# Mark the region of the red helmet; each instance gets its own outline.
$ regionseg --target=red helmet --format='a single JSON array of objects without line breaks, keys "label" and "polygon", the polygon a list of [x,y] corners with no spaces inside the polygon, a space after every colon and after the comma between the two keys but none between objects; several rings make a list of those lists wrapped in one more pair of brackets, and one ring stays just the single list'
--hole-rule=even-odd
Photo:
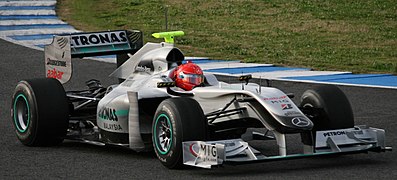
[{"label": "red helmet", "polygon": [[188,61],[186,64],[183,64],[177,67],[172,71],[171,71],[169,76],[175,81],[176,85],[177,86],[185,90],[189,91],[193,89],[195,87],[203,83],[204,79],[203,72],[199,66],[195,64]]}]

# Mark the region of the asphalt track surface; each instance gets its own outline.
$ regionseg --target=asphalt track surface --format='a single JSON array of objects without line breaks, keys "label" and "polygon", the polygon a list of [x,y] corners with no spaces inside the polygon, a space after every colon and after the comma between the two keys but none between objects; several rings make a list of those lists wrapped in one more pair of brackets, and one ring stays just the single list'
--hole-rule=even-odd
[{"label": "asphalt track surface", "polygon": [[[312,158],[234,166],[224,166],[210,170],[195,168],[190,168],[182,170],[169,170],[162,166],[151,152],[141,153],[113,147],[101,147],[67,141],[56,147],[25,147],[16,138],[10,117],[11,97],[15,84],[23,79],[44,77],[44,52],[30,49],[4,41],[0,40],[0,126],[0,179],[149,179],[208,179],[212,178],[227,179],[358,179],[395,179],[397,175],[397,156],[395,152],[360,154]],[[356,124],[364,124],[386,129],[387,145],[397,147],[397,90],[341,86],[342,90],[347,94],[354,110]],[[115,68],[115,64],[84,60],[76,60],[73,62],[75,73],[72,81],[65,86],[67,90],[83,89],[85,81],[94,78],[101,80],[105,86],[118,82],[106,76]],[[298,98],[311,84],[274,81],[272,85],[288,92],[294,92]]]}]

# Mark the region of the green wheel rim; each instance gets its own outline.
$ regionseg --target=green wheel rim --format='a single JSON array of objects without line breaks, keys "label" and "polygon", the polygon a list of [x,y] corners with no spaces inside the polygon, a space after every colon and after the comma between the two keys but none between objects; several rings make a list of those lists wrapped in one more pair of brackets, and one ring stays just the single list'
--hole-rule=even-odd
[{"label": "green wheel rim", "polygon": [[25,95],[22,94],[18,94],[14,101],[13,107],[14,123],[16,127],[16,128],[19,132],[24,133],[28,128],[30,121],[30,109],[29,104]]},{"label": "green wheel rim", "polygon": [[168,116],[164,114],[160,114],[156,119],[154,126],[154,139],[156,148],[160,154],[164,155],[168,153],[170,151],[172,143],[173,135],[173,131],[171,122],[168,117]]}]

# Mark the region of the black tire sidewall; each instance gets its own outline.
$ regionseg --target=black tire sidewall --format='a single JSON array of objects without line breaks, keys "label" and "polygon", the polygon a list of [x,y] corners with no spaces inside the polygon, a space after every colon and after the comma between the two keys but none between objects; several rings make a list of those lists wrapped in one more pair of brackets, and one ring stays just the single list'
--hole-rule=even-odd
[{"label": "black tire sidewall", "polygon": [[317,109],[314,117],[310,118],[314,125],[312,131],[306,132],[301,133],[302,143],[308,145],[315,145],[316,131],[332,130],[339,129],[350,128],[354,127],[354,119],[353,114],[350,103],[348,99],[344,93],[337,86],[333,85],[322,85],[320,86],[316,86],[312,89],[308,89],[302,94],[300,106],[304,108],[309,108],[307,106]]},{"label": "black tire sidewall", "polygon": [[[16,130],[16,134],[18,138],[24,145],[31,146],[47,146],[56,145],[62,142],[66,134],[68,126],[69,106],[65,91],[58,80],[50,78],[45,78],[41,79],[32,79],[19,82],[14,91],[11,112],[12,120]],[[29,107],[30,120],[28,124],[26,132],[20,132],[16,126],[14,116],[15,111],[14,106],[15,101],[19,94],[21,94],[26,97]]]},{"label": "black tire sidewall", "polygon": [[320,113],[320,117],[316,119],[313,119],[314,126],[313,130],[331,130],[336,129],[349,128],[354,127],[354,119],[352,110],[349,102],[346,96],[337,86],[331,85],[321,85],[323,86],[318,86],[313,89],[310,89],[304,92],[301,99],[301,107],[309,104],[315,108],[321,109],[319,113]]},{"label": "black tire sidewall", "polygon": [[322,109],[319,113],[320,113],[321,118],[311,119],[313,121],[314,125],[313,129],[316,130],[320,130],[326,128],[324,127],[329,127],[330,119],[326,111],[328,111],[324,107],[324,103],[321,98],[316,91],[309,89],[311,90],[307,90],[302,97],[301,105],[303,106],[307,106],[308,105],[312,107]]},{"label": "black tire sidewall", "polygon": [[[14,125],[16,134],[19,140],[25,145],[32,145],[35,140],[37,136],[37,122],[38,124],[37,115],[37,111],[36,107],[37,107],[35,96],[34,97],[33,91],[29,85],[26,81],[21,81],[17,86],[13,95],[12,105],[11,109],[11,113],[12,121]],[[16,97],[21,94],[27,99],[27,100],[29,107],[29,112],[30,120],[28,124],[27,123],[27,128],[25,132],[20,132],[17,127],[15,120],[15,113],[16,109],[14,109],[14,106],[16,98]]]},{"label": "black tire sidewall", "polygon": [[[159,106],[155,114],[152,128],[153,134],[153,144],[155,151],[156,155],[163,165],[169,168],[174,169],[178,169],[183,167],[183,157],[182,142],[187,141],[196,141],[200,140],[205,141],[207,138],[207,124],[206,119],[200,105],[194,99],[183,97],[177,98],[172,98],[164,100]],[[169,119],[172,125],[172,143],[169,150],[166,154],[162,154],[158,152],[155,138],[154,134],[155,128],[155,124],[157,119],[161,114],[165,114]]]},{"label": "black tire sidewall", "polygon": [[[162,154],[157,151],[157,149],[155,149],[155,152],[159,160],[167,167],[171,167],[175,166],[178,160],[178,158],[182,152],[178,150],[182,148],[182,141],[181,120],[176,109],[177,108],[172,106],[174,105],[168,103],[164,103],[164,105],[160,107],[161,109],[156,114],[153,125],[154,126],[158,117],[162,114],[166,115],[169,119],[171,123],[172,127],[172,143],[170,147],[170,149],[166,154]],[[155,145],[155,139],[153,139],[154,144],[154,148],[158,148],[156,143]],[[158,137],[153,137],[156,138]]]}]

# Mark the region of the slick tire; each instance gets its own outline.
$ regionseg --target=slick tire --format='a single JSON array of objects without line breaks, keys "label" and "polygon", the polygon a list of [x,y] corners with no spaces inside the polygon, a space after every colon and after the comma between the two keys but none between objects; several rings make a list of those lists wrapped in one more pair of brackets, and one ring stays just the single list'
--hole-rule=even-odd
[{"label": "slick tire", "polygon": [[22,81],[17,84],[13,95],[11,107],[11,115],[17,137],[25,146],[47,146],[56,145],[62,142],[67,132],[69,111],[68,100],[64,88],[58,80],[50,78],[45,78],[43,79],[35,79]]},{"label": "slick tire", "polygon": [[314,125],[312,132],[312,136],[308,133],[302,135],[302,139],[304,144],[313,145],[314,140],[316,131],[329,130],[348,128],[354,127],[354,121],[353,112],[349,101],[345,94],[337,86],[333,85],[321,85],[305,91],[301,97],[301,106],[308,117],[313,121]]},{"label": "slick tire", "polygon": [[155,114],[152,127],[152,137],[154,150],[158,158],[165,167],[172,169],[178,169],[183,167],[183,161],[182,142],[187,141],[193,141],[200,140],[205,141],[207,138],[207,122],[203,112],[198,102],[190,98],[178,97],[180,98],[172,98],[164,100],[158,107]]}]

